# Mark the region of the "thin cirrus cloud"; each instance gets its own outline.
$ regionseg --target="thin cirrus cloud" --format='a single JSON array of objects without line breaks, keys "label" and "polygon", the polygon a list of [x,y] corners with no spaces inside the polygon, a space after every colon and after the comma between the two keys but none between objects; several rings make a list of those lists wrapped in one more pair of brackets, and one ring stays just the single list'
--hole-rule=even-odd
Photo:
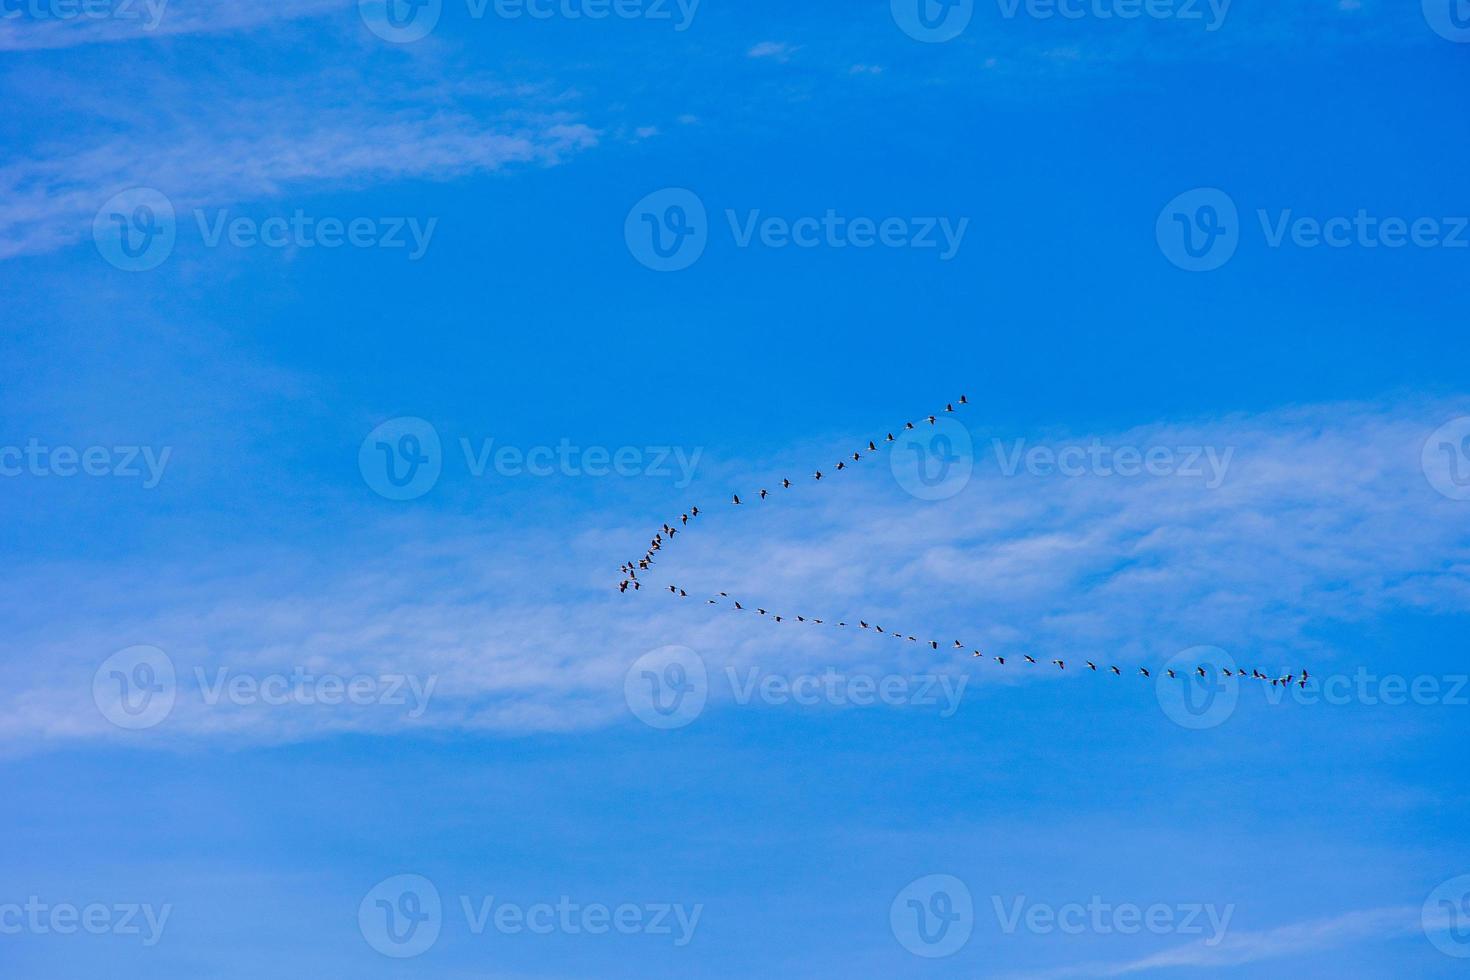
[{"label": "thin cirrus cloud", "polygon": [[[0,166],[0,259],[55,250],[85,239],[98,208],[116,191],[141,185],[159,189],[178,209],[278,197],[292,187],[327,181],[358,185],[407,178],[448,179],[520,165],[551,166],[597,143],[599,133],[566,110],[509,114],[503,106],[489,115],[468,101],[458,105],[453,89],[408,92],[397,105],[346,104],[319,110],[305,101],[231,102],[199,119],[165,130],[134,126],[103,139]],[[525,101],[509,96],[520,109]]]},{"label": "thin cirrus cloud", "polygon": [[[271,3],[240,3],[233,0],[115,0],[105,5],[103,17],[83,14],[81,4],[74,5],[70,14],[8,19],[0,36],[0,50],[15,51],[55,50],[93,44],[118,43],[192,34],[235,31],[287,20],[345,11],[354,5],[352,0],[275,0]],[[42,9],[61,12],[66,5],[56,3]]]},{"label": "thin cirrus cloud", "polygon": [[1023,975],[1031,980],[1068,980],[1075,977],[1126,977],[1162,969],[1217,968],[1237,966],[1334,949],[1362,942],[1387,940],[1419,934],[1428,929],[1443,928],[1448,922],[1432,917],[1427,920],[1419,908],[1382,908],[1356,911],[1260,931],[1228,933],[1215,945],[1199,942],[1179,946],[1134,960],[1108,963],[1092,963],[1040,971],[1029,971]]},{"label": "thin cirrus cloud", "polygon": [[[707,512],[669,547],[641,593],[617,594],[612,570],[669,514],[584,518],[557,531],[475,527],[417,510],[413,530],[348,520],[366,539],[413,542],[373,561],[392,574],[363,571],[346,539],[343,554],[237,554],[215,565],[182,559],[179,569],[50,568],[8,614],[16,627],[3,656],[15,684],[0,701],[0,734],[11,743],[116,735],[90,702],[92,672],[110,652],[141,642],[161,647],[178,663],[183,697],[156,742],[226,733],[266,741],[310,739],[339,731],[478,730],[515,733],[596,728],[626,716],[621,684],[629,665],[646,650],[677,643],[701,651],[713,671],[750,665],[785,672],[834,665],[933,670],[936,654],[886,637],[761,618],[703,601],[722,590],[790,617],[875,618],[891,628],[1011,654],[1103,656],[1126,666],[1154,664],[1196,644],[1220,645],[1242,662],[1273,668],[1311,664],[1320,676],[1376,651],[1342,650],[1323,638],[1323,628],[1401,610],[1452,614],[1470,608],[1470,538],[1465,529],[1466,503],[1436,495],[1420,467],[1423,441],[1452,412],[1447,405],[1415,402],[1304,407],[1195,423],[1160,423],[1096,437],[1107,446],[1213,447],[1233,453],[1218,487],[1188,476],[1005,476],[988,456],[999,451],[981,439],[975,478],[959,496],[937,503],[918,502],[898,488],[882,456],[818,487],[805,483],[765,506],[723,507],[729,491],[801,473],[816,454],[810,445],[783,459],[710,465],[686,493]],[[298,666],[347,676],[399,672],[439,679],[430,709],[413,719],[393,710],[203,705],[193,679],[223,669],[251,674],[289,673]],[[1000,667],[975,671],[976,683],[1057,679],[1058,674]],[[53,609],[48,597],[80,592],[96,597],[89,618]],[[128,586],[142,575],[151,585],[145,613]],[[1029,436],[1029,445],[1092,441],[1053,433]],[[672,581],[691,592],[686,600],[663,591]]]}]

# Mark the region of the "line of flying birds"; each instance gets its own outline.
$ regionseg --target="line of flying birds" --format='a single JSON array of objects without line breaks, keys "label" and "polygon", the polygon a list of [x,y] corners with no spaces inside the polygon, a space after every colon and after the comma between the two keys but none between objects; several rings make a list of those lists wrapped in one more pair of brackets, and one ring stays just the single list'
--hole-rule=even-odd
[{"label": "line of flying birds", "polygon": [[[941,642],[932,639],[922,640],[916,635],[896,630],[885,630],[882,626],[863,620],[830,623],[821,618],[803,616],[783,616],[765,608],[742,603],[723,592],[705,600],[707,605],[722,605],[722,599],[735,611],[749,611],[778,623],[794,622],[847,628],[851,626],[908,642],[925,644],[935,651],[941,649]],[[680,515],[676,524],[664,523],[651,539],[648,550],[638,559],[624,563],[620,568],[624,577],[619,584],[620,593],[643,588],[637,572],[650,570],[655,563],[657,554],[691,521],[703,513],[698,506],[691,506],[687,512]],[[1248,675],[1244,668],[1218,667],[1220,675],[1268,682],[1273,686],[1289,686],[1294,682],[1304,689],[1311,675],[1307,670],[1274,677],[1252,668]],[[1112,664],[1102,665],[1092,660],[1081,660],[1081,666],[1090,671],[1122,676],[1122,668]],[[838,461],[830,470],[840,472],[865,458],[864,451],[858,450]],[[691,598],[686,590],[674,585],[667,585],[667,592],[678,598]],[[968,399],[962,394],[955,402],[945,404],[944,413],[953,413],[956,405],[968,405]],[[761,488],[746,497],[763,501],[772,494],[768,488]],[[1197,665],[1193,671],[1203,679],[1211,673],[1206,665]],[[867,441],[866,451],[869,455],[878,452],[878,439]],[[969,647],[957,638],[947,649],[962,651]],[[1065,670],[1068,662],[1057,657],[1049,662],[1060,670]],[[1146,679],[1155,676],[1147,667],[1138,667],[1138,674]],[[739,493],[731,493],[731,506],[744,504]],[[794,485],[790,479],[783,478],[777,485],[784,490]],[[933,426],[940,416],[928,415],[920,420]],[[1180,675],[1175,669],[1164,668],[1163,673],[1172,679]],[[1022,661],[1033,666],[1039,662],[1031,656],[1023,654]],[[1002,666],[1007,664],[1006,656],[994,655],[992,659]],[[894,434],[889,431],[881,441],[887,443],[895,442]],[[819,469],[813,473],[813,481],[821,481],[825,474]],[[971,649],[972,657],[982,659],[987,656],[977,649]],[[913,430],[917,425],[912,421],[904,423],[903,430]]]}]

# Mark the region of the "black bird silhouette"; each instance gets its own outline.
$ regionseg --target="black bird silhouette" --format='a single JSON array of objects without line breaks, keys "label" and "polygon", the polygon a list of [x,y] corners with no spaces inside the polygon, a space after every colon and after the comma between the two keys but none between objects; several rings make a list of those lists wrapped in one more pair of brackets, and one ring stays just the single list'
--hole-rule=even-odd
[{"label": "black bird silhouette", "polygon": [[936,416],[931,415],[927,417],[927,420],[932,427],[936,422]]},{"label": "black bird silhouette", "polygon": [[1005,658],[1002,656],[997,656],[996,658],[997,662],[1001,665],[1005,665]]},{"label": "black bird silhouette", "polygon": [[1035,664],[1038,662],[1034,658],[1029,655],[1024,655],[1024,658],[1028,663]]},{"label": "black bird silhouette", "polygon": [[740,505],[741,501],[737,493],[731,496],[735,505]]},{"label": "black bird silhouette", "polygon": [[905,430],[911,430],[915,428],[914,423],[910,422],[905,422]]},{"label": "black bird silhouette", "polygon": [[930,640],[931,648],[937,650],[938,646],[937,641]]},{"label": "black bird silhouette", "polygon": [[621,593],[625,593],[627,590],[629,584],[628,580],[624,579],[620,584],[619,589]]},{"label": "black bird silhouette", "polygon": [[680,588],[678,591],[679,596],[683,597],[687,597],[688,593],[684,589]]},{"label": "black bird silhouette", "polygon": [[699,510],[697,506],[692,507],[690,512],[692,516],[698,516]]},{"label": "black bird silhouette", "polygon": [[788,488],[792,485],[790,479],[782,479],[782,488]]},{"label": "black bird silhouette", "polygon": [[1063,660],[1056,659],[1051,662],[1056,665],[1061,669],[1065,669],[1065,665]]},{"label": "black bird silhouette", "polygon": [[952,404],[946,404],[945,412],[954,412],[955,410]]},{"label": "black bird silhouette", "polygon": [[766,489],[761,489],[759,492],[759,497],[763,500],[767,498],[768,492]]},{"label": "black bird silhouette", "polygon": [[822,473],[818,470],[815,474],[815,480],[819,481],[822,477]]},{"label": "black bird silhouette", "polygon": [[888,433],[886,437],[886,442],[894,442],[895,438],[892,433]]},{"label": "black bird silhouette", "polygon": [[734,606],[737,610],[743,610],[743,607],[739,601],[735,601]]},{"label": "black bird silhouette", "polygon": [[874,442],[870,440],[868,444],[868,449],[871,453],[876,451],[876,447]]},{"label": "black bird silhouette", "polygon": [[1150,673],[1146,667],[1141,667],[1140,672],[1143,677],[1147,678],[1151,676]]},{"label": "black bird silhouette", "polygon": [[1202,666],[1197,667],[1197,672],[1199,676],[1203,677],[1207,676],[1206,669]]},{"label": "black bird silhouette", "polygon": [[839,471],[845,469],[845,463],[841,461],[836,463],[835,469]]},{"label": "black bird silhouette", "polygon": [[1087,666],[1091,670],[1096,671],[1097,669],[1096,665],[1091,661],[1086,661]]},{"label": "black bird silhouette", "polygon": [[1172,669],[1167,669],[1166,671],[1168,676],[1171,678],[1177,678],[1176,672]]},{"label": "black bird silhouette", "polygon": [[1110,669],[1114,675],[1121,676],[1121,672],[1117,666],[1111,666]]},{"label": "black bird silhouette", "polygon": [[962,394],[959,398],[958,401],[959,404],[963,405],[968,403],[966,396]]}]

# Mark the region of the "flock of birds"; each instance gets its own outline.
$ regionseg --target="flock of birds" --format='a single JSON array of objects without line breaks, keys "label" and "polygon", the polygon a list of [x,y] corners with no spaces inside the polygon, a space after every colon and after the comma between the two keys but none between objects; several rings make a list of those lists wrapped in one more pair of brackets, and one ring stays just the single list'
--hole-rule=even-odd
[{"label": "flock of birds", "polygon": [[[706,605],[728,605],[733,611],[750,612],[778,623],[793,623],[858,629],[908,642],[927,645],[931,650],[970,650],[972,658],[985,659],[987,655],[958,639],[952,640],[952,646],[902,630],[886,629],[877,623],[859,619],[852,623],[801,615],[785,615],[736,599],[723,591],[704,600]],[[620,565],[621,578],[619,592],[641,591],[643,583],[638,574],[650,572],[666,546],[704,512],[697,506],[692,506],[672,523],[665,522],[650,540],[644,555]],[[1235,670],[1223,666],[1216,668],[1221,676],[1267,682],[1273,686],[1289,686],[1294,683],[1304,688],[1310,678],[1309,670],[1273,676],[1253,668],[1248,672],[1243,668]],[[893,443],[896,437],[889,431],[882,439],[868,440],[865,450],[859,449],[838,460],[828,473],[841,472],[879,451],[879,443]],[[1123,676],[1120,666],[1083,659],[1080,666],[1092,672]],[[746,494],[746,500],[766,501],[773,494],[769,488],[763,487]],[[686,590],[672,584],[664,587],[666,593],[681,599],[692,598]],[[943,413],[952,413],[969,402],[962,394],[956,401],[945,405]],[[1193,671],[1202,678],[1208,678],[1213,665],[1200,664]],[[795,485],[788,477],[772,485],[786,492]],[[941,415],[931,414],[920,419],[920,424],[935,425]],[[1067,668],[1067,661],[1058,657],[1049,663],[1061,671]],[[739,492],[731,493],[731,507],[745,504]],[[1146,667],[1138,667],[1138,676],[1151,679],[1155,674]],[[1007,656],[993,654],[991,658],[1001,667],[1008,663]],[[1021,662],[1036,666],[1039,661],[1027,654],[1021,654]],[[816,469],[810,479],[819,483],[825,476],[821,469]],[[1180,676],[1176,669],[1164,668],[1163,673],[1172,679]],[[904,422],[903,430],[915,430],[917,423]]]}]

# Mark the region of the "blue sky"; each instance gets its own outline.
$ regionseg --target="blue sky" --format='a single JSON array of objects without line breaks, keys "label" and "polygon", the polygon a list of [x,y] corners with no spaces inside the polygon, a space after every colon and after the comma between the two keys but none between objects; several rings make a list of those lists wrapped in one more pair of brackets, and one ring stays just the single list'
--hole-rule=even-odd
[{"label": "blue sky", "polygon": [[[1470,600],[1470,409],[1465,312],[1468,9],[1445,2],[1037,2],[785,4],[627,0],[599,19],[582,3],[445,2],[416,12],[349,0],[155,1],[4,0],[1,131],[0,545],[8,559],[0,716],[0,962],[6,976],[559,978],[584,976],[1451,977],[1470,955],[1470,846],[1464,834]],[[1310,688],[1156,683],[1161,668],[1202,663],[1314,674]],[[618,567],[693,503],[702,511],[636,593],[617,593]],[[939,429],[833,474],[837,458],[965,393],[969,402]],[[944,640],[941,650],[788,621],[793,615],[878,621]],[[781,625],[703,602],[721,590],[788,614]],[[789,474],[799,485],[762,506],[751,495]]]}]

